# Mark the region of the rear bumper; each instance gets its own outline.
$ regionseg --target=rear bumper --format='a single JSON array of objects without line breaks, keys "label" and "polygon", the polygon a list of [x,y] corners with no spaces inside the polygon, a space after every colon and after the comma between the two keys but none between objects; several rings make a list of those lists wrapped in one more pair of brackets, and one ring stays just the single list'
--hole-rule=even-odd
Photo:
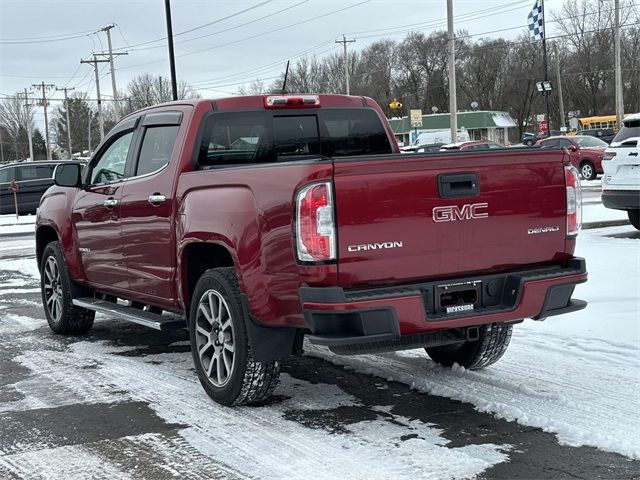
[{"label": "rear bumper", "polygon": [[[575,256],[568,267],[555,266],[522,270],[507,273],[393,287],[346,291],[340,287],[302,287],[299,292],[305,319],[312,333],[308,337],[311,342],[332,347],[367,345],[389,346],[389,350],[407,348],[426,343],[442,344],[465,340],[474,334],[470,327],[499,322],[517,322],[527,318],[541,319],[586,308],[586,301],[571,299],[575,285],[587,281],[586,261]],[[441,296],[446,289],[465,288],[477,288],[479,298],[472,310],[447,314],[439,305]]]},{"label": "rear bumper", "polygon": [[605,207],[612,209],[631,210],[640,209],[640,190],[603,190],[602,195],[602,201]]}]

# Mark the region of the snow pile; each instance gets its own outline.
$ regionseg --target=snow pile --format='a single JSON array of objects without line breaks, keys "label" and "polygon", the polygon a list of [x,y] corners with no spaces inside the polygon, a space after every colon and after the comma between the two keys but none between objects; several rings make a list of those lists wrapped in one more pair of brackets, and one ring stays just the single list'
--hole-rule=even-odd
[{"label": "snow pile", "polygon": [[583,225],[586,225],[590,223],[606,221],[624,220],[628,220],[627,212],[625,211],[606,208],[602,203],[596,203],[592,204],[583,204],[582,209],[582,217]]},{"label": "snow pile", "polygon": [[574,296],[589,301],[587,309],[567,315],[549,318],[546,322],[527,321],[514,327],[514,334],[508,351],[498,363],[482,371],[468,371],[459,367],[446,369],[430,361],[422,349],[388,354],[347,357],[333,355],[326,349],[307,344],[307,351],[311,354],[360,371],[385,378],[391,377],[420,391],[472,403],[478,410],[557,434],[560,441],[570,445],[586,445],[640,459],[640,419],[637,414],[640,397],[640,247],[638,238],[609,238],[605,235],[634,234],[631,226],[583,231],[579,237],[577,255],[586,257],[591,281],[577,287]]},{"label": "snow pile", "polygon": [[8,215],[0,215],[0,236],[10,234],[32,233],[35,232],[35,226],[36,216],[32,215],[22,216],[18,218],[13,214]]},{"label": "snow pile", "polygon": [[27,276],[40,279],[40,274],[38,268],[35,258],[25,258],[27,259],[4,260],[0,263],[0,267],[4,270],[11,271],[15,271]]}]

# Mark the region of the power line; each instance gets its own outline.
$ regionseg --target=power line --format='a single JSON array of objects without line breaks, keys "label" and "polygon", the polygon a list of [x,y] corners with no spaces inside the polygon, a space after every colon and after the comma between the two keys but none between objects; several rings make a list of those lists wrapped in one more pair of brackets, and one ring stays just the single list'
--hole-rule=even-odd
[{"label": "power line", "polygon": [[86,31],[67,34],[60,34],[48,36],[35,37],[11,38],[0,39],[0,44],[22,44],[41,43],[45,43],[59,41],[63,41],[72,39],[84,37],[96,32],[98,30],[90,30]]},{"label": "power line", "polygon": [[[227,46],[232,45],[273,33],[308,23],[312,21],[342,12],[370,2],[372,0],[362,0],[360,2],[338,9],[300,21],[293,23],[271,30],[246,37],[233,41],[194,51],[175,56],[180,58]],[[164,59],[162,60],[152,61],[139,64],[122,67],[121,70],[163,62],[165,61]]]},{"label": "power line", "polygon": [[[275,0],[266,0],[258,4],[233,13],[224,17],[215,20],[181,32],[175,33],[173,36],[175,37],[213,25],[217,23],[220,23],[226,20],[258,8],[268,3],[270,3]],[[134,51],[136,47],[149,44],[167,40],[166,36],[155,39],[127,46]]]}]

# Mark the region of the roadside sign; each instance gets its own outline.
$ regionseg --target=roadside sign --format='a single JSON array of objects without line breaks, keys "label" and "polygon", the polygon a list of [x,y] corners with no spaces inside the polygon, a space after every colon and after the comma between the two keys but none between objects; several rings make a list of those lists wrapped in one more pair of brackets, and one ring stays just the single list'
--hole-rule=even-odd
[{"label": "roadside sign", "polygon": [[564,126],[560,128],[560,131],[564,133],[568,132],[567,131],[567,127]]},{"label": "roadside sign", "polygon": [[539,133],[542,134],[546,134],[548,130],[548,125],[546,120],[543,120],[539,122]]},{"label": "roadside sign", "polygon": [[14,180],[12,181],[11,181],[8,187],[8,188],[11,192],[15,193],[19,191],[19,187],[16,181]]},{"label": "roadside sign", "polygon": [[537,114],[536,116],[536,120],[537,122],[541,122],[545,120],[545,114]]},{"label": "roadside sign", "polygon": [[419,108],[414,110],[410,110],[410,113],[411,127],[415,128],[420,127],[422,127],[422,112]]}]

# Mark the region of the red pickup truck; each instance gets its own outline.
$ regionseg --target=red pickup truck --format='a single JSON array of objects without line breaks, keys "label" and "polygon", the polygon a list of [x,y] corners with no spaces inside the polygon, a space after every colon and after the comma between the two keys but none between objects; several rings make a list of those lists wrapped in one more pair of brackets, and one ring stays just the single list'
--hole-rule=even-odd
[{"label": "red pickup truck", "polygon": [[42,299],[49,325],[56,333],[77,334],[89,331],[97,311],[162,330],[188,326],[195,368],[205,391],[215,400],[226,405],[265,402],[277,383],[281,358],[302,352],[304,337],[341,355],[423,348],[435,362],[475,369],[497,362],[508,346],[513,325],[527,318],[540,319],[585,308],[586,302],[571,298],[575,285],[587,280],[585,260],[573,256],[581,212],[579,176],[564,149],[529,149],[401,155],[381,108],[369,98],[334,95],[267,95],[222,99],[173,102],[139,111],[122,119],[106,137],[85,169],[73,162],[56,167],[55,183],[42,198],[37,217],[36,252],[41,274]]}]

